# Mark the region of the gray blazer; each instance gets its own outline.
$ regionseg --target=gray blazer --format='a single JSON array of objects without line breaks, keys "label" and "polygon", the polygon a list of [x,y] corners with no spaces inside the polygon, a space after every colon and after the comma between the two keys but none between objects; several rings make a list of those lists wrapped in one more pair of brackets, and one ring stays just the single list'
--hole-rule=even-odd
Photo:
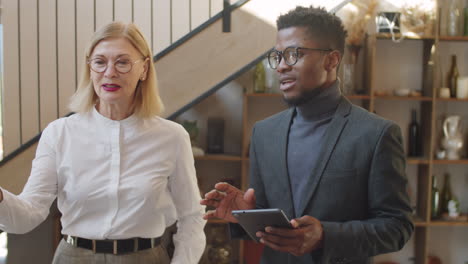
[{"label": "gray blazer", "polygon": [[299,208],[294,208],[286,160],[288,133],[294,112],[293,107],[257,123],[254,127],[251,140],[250,157],[250,183],[256,194],[257,208],[280,208],[291,218],[309,215],[319,219],[322,223],[324,231],[324,245],[322,249],[307,255],[299,257],[265,248],[261,263],[267,264],[332,263],[369,263],[369,257],[379,254],[400,250],[409,239],[414,229],[411,219],[411,210],[407,193],[407,180],[405,172],[405,159],[400,128],[393,122],[382,118],[350,103],[346,98],[342,97],[336,112],[328,128],[322,149],[310,149],[320,152],[319,161],[304,182],[309,188],[303,195]]}]

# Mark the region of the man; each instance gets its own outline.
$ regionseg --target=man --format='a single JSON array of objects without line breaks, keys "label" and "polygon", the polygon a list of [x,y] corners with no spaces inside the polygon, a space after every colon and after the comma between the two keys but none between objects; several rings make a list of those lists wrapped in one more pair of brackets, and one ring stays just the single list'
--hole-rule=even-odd
[{"label": "man", "polygon": [[351,104],[340,92],[337,69],[343,54],[346,34],[340,19],[320,8],[298,7],[277,19],[278,34],[276,46],[268,56],[270,67],[277,69],[284,98],[291,108],[257,123],[252,132],[250,152],[250,188],[245,193],[226,183],[218,183],[212,191],[206,194],[201,203],[216,208],[205,215],[206,219],[216,217],[235,223],[236,219],[231,214],[231,210],[262,208],[281,208],[290,219],[293,229],[285,229],[268,227],[257,235],[266,246],[262,258],[263,264],[303,263],[369,263],[369,256],[400,250],[408,240],[414,228],[410,218],[411,211],[406,191],[405,160],[400,129],[395,123],[377,116]]}]

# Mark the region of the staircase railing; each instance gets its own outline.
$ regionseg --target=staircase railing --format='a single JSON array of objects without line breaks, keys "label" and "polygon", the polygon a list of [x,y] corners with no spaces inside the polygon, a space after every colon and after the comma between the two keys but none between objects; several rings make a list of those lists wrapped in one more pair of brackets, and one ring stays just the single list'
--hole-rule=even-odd
[{"label": "staircase railing", "polygon": [[[175,49],[188,41],[194,36],[198,34],[211,25],[217,21],[223,19],[227,20],[231,11],[242,6],[244,4],[250,0],[241,0],[231,5],[229,0],[224,0],[224,6],[224,10],[219,10],[223,5],[214,7],[214,3],[220,2],[211,0],[207,3],[209,3],[209,11],[211,14],[212,10],[218,10],[216,14],[216,15],[210,17],[208,20],[197,26],[192,30],[159,52],[153,57],[153,61],[155,62],[168,54]],[[95,12],[86,12],[87,15],[93,14],[90,20],[95,25],[88,27],[92,30],[101,25],[107,23],[99,17],[108,17],[109,21],[118,19],[119,20],[129,20],[137,23],[138,17],[134,15],[141,7],[136,6],[136,1],[124,1],[131,4],[131,14],[126,16],[116,11],[115,6],[116,2],[125,2],[123,1],[113,1],[113,6],[108,13],[101,13],[101,11],[104,12],[104,7],[100,5],[104,2],[108,1],[95,1],[94,2],[94,6],[87,6],[83,3],[89,2],[88,4],[94,1],[88,1],[82,1],[76,2],[74,7],[75,9],[74,14],[75,22],[83,21],[90,17],[78,17],[81,10],[87,7]],[[19,138],[19,146],[15,149],[6,154],[0,162],[0,167],[8,162],[36,143],[40,138],[42,132],[40,132],[35,135],[29,136],[30,138],[23,143],[23,138],[25,137],[22,133],[21,124],[23,123],[21,120],[21,91],[18,99],[20,101],[19,108],[16,115],[20,121],[19,127],[18,131],[20,135]],[[13,6],[8,6],[4,9],[13,9],[9,11],[17,14],[17,20],[20,24],[22,20],[21,15],[26,15],[19,9],[23,8],[21,7],[19,1]],[[73,113],[64,113],[60,114],[59,104],[60,96],[59,94],[56,94],[57,100],[57,104],[56,108],[57,113],[56,117],[49,117],[50,121],[49,122],[59,116],[67,116]],[[34,123],[45,123],[38,125],[42,130],[48,122],[40,121],[41,117],[40,116],[36,118]],[[20,50],[17,50],[18,54],[18,65],[16,65],[18,71],[21,71],[21,54]],[[38,23],[42,21],[43,18],[38,16],[43,13],[42,12],[37,5],[37,16],[36,18]],[[58,12],[59,6],[53,6],[50,15],[59,15]],[[82,46],[85,44],[79,44],[77,40],[80,33],[75,32],[75,47]],[[56,71],[54,80],[57,84],[59,81],[59,69],[56,69]],[[40,49],[41,40],[37,38],[40,33],[36,32],[37,49]],[[16,81],[13,87],[17,87],[17,89],[20,89],[21,83],[20,81]],[[76,65],[74,69],[76,72],[74,79],[75,85],[78,74]],[[59,26],[59,18],[55,18],[55,26],[58,28]],[[150,41],[152,43],[153,49],[154,47],[152,30],[150,30],[152,33],[146,34],[152,36]],[[74,61],[77,61],[77,51],[73,52],[74,56]],[[38,59],[39,55],[35,59],[35,64],[40,67]],[[41,76],[37,71],[40,69],[37,69],[36,73],[39,80]],[[11,5],[13,1],[8,1],[7,5]],[[171,43],[174,33],[170,33],[171,37]],[[154,8],[152,0],[151,2],[151,9]],[[20,38],[21,32],[17,34],[18,39]],[[88,36],[93,32],[85,32]],[[172,9],[172,0],[169,0],[171,7]],[[20,30],[20,26],[16,25],[19,32]],[[39,115],[40,115],[40,109],[37,113],[33,113]],[[57,61],[58,52],[55,55]],[[56,87],[57,93],[59,93],[59,89]],[[4,119],[4,125],[8,121]],[[60,33],[57,29],[57,32],[55,36]],[[38,55],[40,51],[36,50]],[[8,138],[4,138],[4,140],[9,140]],[[41,106],[37,106],[37,110]],[[140,3],[144,1],[137,1]],[[38,25],[38,31],[40,29]],[[17,79],[20,79],[19,75]],[[35,8],[33,7],[27,7],[30,8]],[[99,16],[96,15],[97,12]],[[71,91],[70,95],[73,93]],[[39,102],[34,102],[37,104]],[[58,87],[58,84],[55,85]],[[40,101],[40,98],[37,99]],[[189,1],[190,3],[193,1]],[[152,28],[152,26],[148,27]],[[7,67],[10,65],[6,65]],[[38,91],[40,87],[39,85]],[[37,93],[41,93],[40,91]]]}]

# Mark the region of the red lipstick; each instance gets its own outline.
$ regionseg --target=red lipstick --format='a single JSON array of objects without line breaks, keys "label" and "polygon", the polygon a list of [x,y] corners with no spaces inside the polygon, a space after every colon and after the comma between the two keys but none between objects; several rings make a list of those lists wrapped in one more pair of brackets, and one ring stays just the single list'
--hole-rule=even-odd
[{"label": "red lipstick", "polygon": [[101,85],[102,89],[106,90],[104,91],[113,92],[118,90],[122,87],[116,84],[110,83],[105,83]]}]

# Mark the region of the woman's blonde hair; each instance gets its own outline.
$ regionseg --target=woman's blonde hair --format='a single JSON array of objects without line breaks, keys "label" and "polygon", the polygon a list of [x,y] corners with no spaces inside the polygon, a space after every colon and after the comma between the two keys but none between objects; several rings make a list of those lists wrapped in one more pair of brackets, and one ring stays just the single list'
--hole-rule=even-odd
[{"label": "woman's blonde hair", "polygon": [[90,68],[87,62],[95,47],[101,40],[118,37],[123,37],[129,40],[130,42],[144,57],[149,59],[149,66],[146,78],[144,81],[139,80],[135,91],[134,106],[134,114],[141,118],[148,118],[160,115],[164,108],[159,93],[155,69],[152,60],[152,53],[146,40],[141,32],[134,23],[111,22],[95,32],[89,45],[85,52],[82,68],[82,72],[78,88],[72,97],[69,107],[72,111],[81,113],[90,111],[94,105],[98,102],[98,97],[94,90],[92,81],[90,77]]}]

